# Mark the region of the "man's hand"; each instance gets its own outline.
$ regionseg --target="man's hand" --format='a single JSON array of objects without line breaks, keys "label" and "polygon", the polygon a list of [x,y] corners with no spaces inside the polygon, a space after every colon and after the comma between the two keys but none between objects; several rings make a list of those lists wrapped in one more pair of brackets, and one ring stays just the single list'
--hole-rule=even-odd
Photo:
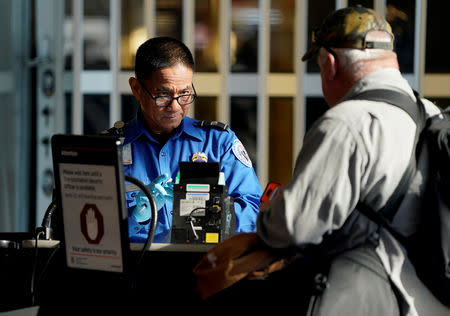
[{"label": "man's hand", "polygon": [[[162,208],[166,202],[173,202],[173,183],[171,178],[167,174],[163,174],[152,181],[148,186],[150,192],[152,196],[155,201],[157,210]],[[151,217],[151,208],[150,203],[145,193],[141,191],[136,197],[136,206],[133,212],[133,216],[137,222],[143,222],[148,221]]]},{"label": "man's hand", "polygon": [[282,190],[283,190],[280,186],[277,190],[276,195],[273,196],[273,198],[269,199],[264,202],[261,203],[259,207],[259,211],[262,212],[263,212],[268,209],[270,209],[275,200],[281,198],[282,196]]}]

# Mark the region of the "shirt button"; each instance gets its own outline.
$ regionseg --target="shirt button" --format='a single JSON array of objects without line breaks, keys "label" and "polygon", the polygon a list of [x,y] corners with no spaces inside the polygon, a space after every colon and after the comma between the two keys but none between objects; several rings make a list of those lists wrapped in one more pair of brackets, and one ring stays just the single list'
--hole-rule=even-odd
[{"label": "shirt button", "polygon": [[161,152],[160,155],[163,157],[165,157],[166,153],[165,155],[165,152]]}]

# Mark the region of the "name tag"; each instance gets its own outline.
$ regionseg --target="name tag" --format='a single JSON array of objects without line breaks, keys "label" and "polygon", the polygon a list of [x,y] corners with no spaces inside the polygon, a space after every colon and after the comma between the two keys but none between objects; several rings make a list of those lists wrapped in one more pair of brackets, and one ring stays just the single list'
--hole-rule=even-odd
[{"label": "name tag", "polygon": [[123,154],[122,152],[123,165],[128,165],[132,164],[132,159],[131,144],[126,144],[128,145],[123,146]]}]

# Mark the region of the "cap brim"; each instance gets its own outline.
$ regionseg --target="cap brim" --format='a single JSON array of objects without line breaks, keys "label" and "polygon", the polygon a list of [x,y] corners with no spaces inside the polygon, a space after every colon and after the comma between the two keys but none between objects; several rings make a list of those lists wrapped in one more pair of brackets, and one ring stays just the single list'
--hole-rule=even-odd
[{"label": "cap brim", "polygon": [[315,56],[318,52],[320,48],[320,46],[314,45],[312,45],[308,51],[304,54],[301,60],[304,61],[308,60]]}]

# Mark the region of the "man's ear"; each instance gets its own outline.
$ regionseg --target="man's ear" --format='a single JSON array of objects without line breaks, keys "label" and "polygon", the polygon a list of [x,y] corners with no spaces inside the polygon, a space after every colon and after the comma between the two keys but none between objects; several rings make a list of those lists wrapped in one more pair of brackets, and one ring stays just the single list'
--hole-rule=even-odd
[{"label": "man's ear", "polygon": [[338,63],[337,65],[337,60],[334,55],[328,52],[327,52],[326,56],[326,60],[323,67],[325,78],[330,81],[335,80],[335,78],[337,73],[337,69]]},{"label": "man's ear", "polygon": [[132,93],[137,100],[140,101],[141,99],[140,100],[141,87],[139,82],[136,78],[132,77],[129,78],[129,83]]}]

